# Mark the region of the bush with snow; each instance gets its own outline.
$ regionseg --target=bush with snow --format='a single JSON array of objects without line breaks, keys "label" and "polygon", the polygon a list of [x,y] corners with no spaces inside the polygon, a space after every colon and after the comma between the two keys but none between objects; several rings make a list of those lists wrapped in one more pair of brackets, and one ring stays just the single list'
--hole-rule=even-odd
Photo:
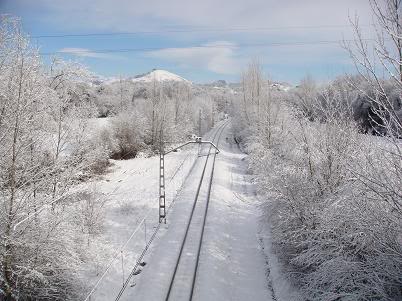
[{"label": "bush with snow", "polygon": [[77,217],[72,213],[71,188],[93,173],[90,168],[99,163],[100,150],[95,142],[90,140],[87,128],[87,121],[92,115],[92,108],[87,102],[78,100],[85,97],[76,86],[75,81],[85,76],[86,71],[77,64],[54,60],[49,71],[42,66],[37,50],[30,45],[28,40],[22,33],[19,20],[3,15],[0,24],[0,55],[2,62],[0,69],[0,205],[2,209],[0,213],[0,299],[41,300],[74,300],[84,284],[78,279],[77,270],[81,262],[80,250],[77,246],[81,244],[80,237],[72,222]]},{"label": "bush with snow", "polygon": [[[351,108],[359,93],[346,85],[347,81],[340,78],[321,90],[309,82],[297,98],[304,103],[289,102],[289,96],[294,97],[294,91],[289,94],[276,94],[258,88],[258,84],[252,81],[261,81],[262,75],[255,75],[257,69],[253,64],[243,84],[243,94],[234,104],[235,117],[239,122],[235,131],[246,145],[251,169],[255,173],[260,193],[266,196],[263,210],[271,232],[273,247],[289,276],[307,300],[399,300],[402,296],[402,242],[400,234],[402,229],[402,176],[401,143],[392,133],[382,138],[361,134],[360,124],[355,122]],[[385,124],[389,123],[387,116],[381,116]]]}]

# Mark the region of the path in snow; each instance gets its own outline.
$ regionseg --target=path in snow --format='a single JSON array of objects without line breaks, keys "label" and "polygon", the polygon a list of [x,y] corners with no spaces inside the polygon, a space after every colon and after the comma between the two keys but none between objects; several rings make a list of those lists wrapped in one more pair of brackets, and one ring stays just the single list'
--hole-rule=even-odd
[{"label": "path in snow", "polygon": [[[271,291],[268,287],[266,273],[267,265],[258,239],[258,227],[259,213],[257,209],[257,200],[254,195],[254,190],[246,179],[246,164],[243,160],[245,156],[233,144],[229,126],[224,131],[220,144],[221,152],[217,158],[210,202],[194,293],[193,300],[272,300]],[[121,300],[165,300],[190,212],[202,169],[204,160],[198,160],[194,169],[186,181],[185,185],[176,202],[174,208],[168,218],[168,224],[160,230],[156,247],[146,260],[148,263],[140,274],[133,279],[133,287],[128,288]]]}]

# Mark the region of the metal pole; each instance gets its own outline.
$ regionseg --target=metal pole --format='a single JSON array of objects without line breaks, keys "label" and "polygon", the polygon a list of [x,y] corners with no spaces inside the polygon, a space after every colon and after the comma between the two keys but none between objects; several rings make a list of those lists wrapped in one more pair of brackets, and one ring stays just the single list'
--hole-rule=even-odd
[{"label": "metal pole", "polygon": [[[219,153],[219,148],[210,141],[202,141],[199,137],[194,141],[189,141],[164,153],[163,143],[161,139],[160,148],[159,173],[159,223],[164,222],[166,225],[166,213],[165,180],[165,163],[164,156],[184,146],[195,143],[200,145],[203,144],[209,144],[216,149],[216,153]],[[162,131],[161,134],[162,136]]]},{"label": "metal pole", "polygon": [[159,222],[160,224],[163,220],[166,225],[166,210],[165,189],[165,170],[164,155],[164,151],[163,130],[163,123],[161,124],[160,133],[160,149],[159,180]]},{"label": "metal pole", "polygon": [[125,279],[124,274],[124,266],[123,255],[123,251],[121,251],[121,262],[122,274],[122,278],[123,288],[124,286]]},{"label": "metal pole", "polygon": [[147,231],[146,222],[146,218],[144,221],[144,233],[145,247],[147,246]]},{"label": "metal pole", "polygon": [[165,193],[165,189],[164,164],[164,155],[162,152],[160,155],[160,166],[159,173],[160,171],[159,178],[159,222],[160,224],[163,220],[166,224],[166,210]]}]

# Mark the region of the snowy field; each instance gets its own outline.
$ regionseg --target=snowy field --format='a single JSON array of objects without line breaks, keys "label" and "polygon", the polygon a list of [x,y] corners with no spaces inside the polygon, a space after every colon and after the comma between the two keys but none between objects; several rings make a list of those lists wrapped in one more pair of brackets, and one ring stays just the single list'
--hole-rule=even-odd
[{"label": "snowy field", "polygon": [[[88,247],[89,257],[97,264],[89,266],[83,266],[81,274],[86,283],[90,283],[89,287],[97,286],[91,297],[91,300],[110,300],[114,298],[120,289],[124,278],[129,274],[152,231],[158,222],[158,183],[159,156],[148,158],[138,158],[122,161],[112,161],[112,166],[107,174],[100,180],[85,184],[88,189],[96,191],[105,201],[104,233],[96,238],[96,243],[90,243]],[[196,159],[198,149],[192,145],[182,151],[171,153],[166,158],[166,200],[169,205],[177,193]],[[98,246],[94,250],[92,246]]]}]

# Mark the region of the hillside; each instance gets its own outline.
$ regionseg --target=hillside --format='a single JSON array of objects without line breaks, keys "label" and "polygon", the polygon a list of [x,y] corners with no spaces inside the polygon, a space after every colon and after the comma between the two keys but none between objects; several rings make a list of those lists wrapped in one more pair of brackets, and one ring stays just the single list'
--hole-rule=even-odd
[{"label": "hillside", "polygon": [[151,82],[155,80],[155,81],[162,82],[177,82],[192,83],[180,76],[165,70],[163,70],[155,69],[150,72],[135,77],[130,79],[133,82]]}]

